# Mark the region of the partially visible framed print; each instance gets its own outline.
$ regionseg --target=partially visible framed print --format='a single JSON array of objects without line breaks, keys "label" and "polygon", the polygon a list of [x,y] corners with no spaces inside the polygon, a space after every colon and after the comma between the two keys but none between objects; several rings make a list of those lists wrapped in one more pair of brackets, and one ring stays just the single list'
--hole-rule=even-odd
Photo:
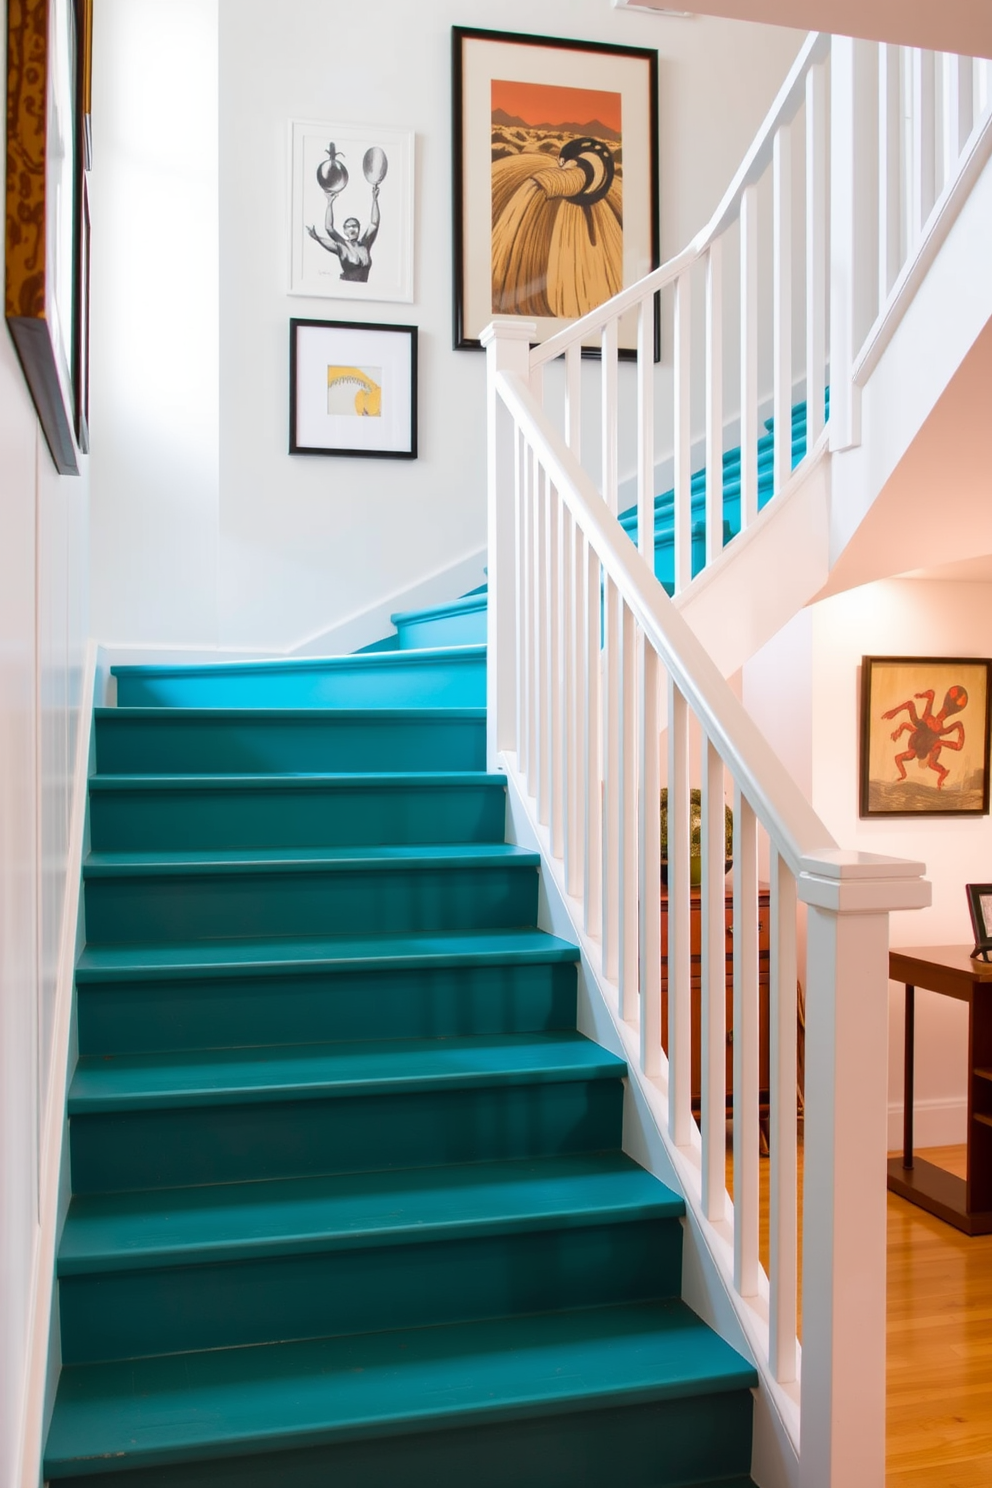
[{"label": "partially visible framed print", "polygon": [[[479,347],[481,332],[494,316],[514,315],[538,320],[540,341],[646,275],[660,262],[656,155],[658,130],[657,55],[655,50],[454,27],[453,50],[454,347]],[[636,310],[620,324],[621,354],[632,355],[636,347]]]},{"label": "partially visible framed print", "polygon": [[417,327],[295,319],[290,321],[290,453],[411,459],[417,456]]},{"label": "partially visible framed print", "polygon": [[975,943],[972,958],[989,961],[992,950],[992,884],[967,884],[966,890]]},{"label": "partially visible framed print", "polygon": [[291,256],[289,293],[363,301],[412,301],[414,292],[413,209],[414,133],[396,128],[296,120],[290,124],[291,174]]},{"label": "partially visible framed print", "polygon": [[990,659],[966,658],[866,657],[862,658],[860,816],[956,816],[988,814],[990,794]]},{"label": "partially visible framed print", "polygon": [[78,377],[86,358],[81,339],[87,333],[81,298],[84,276],[81,239],[84,227],[83,170],[88,164],[92,0],[10,0],[7,9],[7,151],[5,233],[5,317],[56,468],[63,474],[79,474],[79,453],[86,451],[85,414]]}]

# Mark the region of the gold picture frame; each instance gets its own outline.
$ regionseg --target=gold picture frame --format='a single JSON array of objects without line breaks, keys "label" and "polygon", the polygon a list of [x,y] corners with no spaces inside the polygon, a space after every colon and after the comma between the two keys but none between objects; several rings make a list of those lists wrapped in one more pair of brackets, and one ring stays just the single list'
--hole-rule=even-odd
[{"label": "gold picture frame", "polygon": [[5,234],[5,317],[54,463],[60,474],[79,475],[79,456],[87,450],[85,289],[88,282],[86,208],[83,175],[90,162],[89,116],[91,76],[92,0],[7,0],[7,112]]}]

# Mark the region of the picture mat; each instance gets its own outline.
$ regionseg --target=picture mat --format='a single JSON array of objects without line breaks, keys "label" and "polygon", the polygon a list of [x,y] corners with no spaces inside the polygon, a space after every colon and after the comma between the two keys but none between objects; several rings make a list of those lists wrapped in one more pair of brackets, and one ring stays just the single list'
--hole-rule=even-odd
[{"label": "picture mat", "polygon": [[[392,128],[294,120],[290,122],[291,232],[290,294],[361,301],[412,302],[414,294],[413,223],[414,132]],[[315,175],[331,141],[342,154],[350,178],[347,187],[335,200],[335,224],[339,232],[347,217],[358,217],[363,233],[368,226],[373,190],[361,169],[365,150],[377,145],[385,150],[389,169],[381,184],[379,201],[381,224],[371,251],[372,265],[367,283],[341,280],[340,260],[311,238],[306,228],[312,224],[323,234],[327,199]]]},{"label": "picture mat", "polygon": [[[411,337],[407,332],[381,331],[300,325],[296,327],[296,445],[301,449],[383,452],[409,450],[412,441],[411,418],[412,396]],[[379,417],[331,414],[327,410],[327,374],[329,366],[378,366],[382,374],[382,405]]]},{"label": "picture mat", "polygon": [[[987,667],[986,661],[906,661],[876,661],[871,665],[867,740],[868,811],[886,813],[980,811],[982,807],[986,753]],[[945,726],[960,720],[964,726],[964,748],[960,752],[943,748],[938,763],[950,772],[939,791],[936,772],[916,759],[905,760],[906,780],[899,780],[895,757],[909,748],[910,734],[905,732],[894,742],[890,735],[911,717],[905,709],[888,721],[881,714],[912,698],[920,718],[927,702],[914,696],[917,691],[934,689],[933,713],[940,711],[947,689],[956,684],[966,687],[969,702],[964,710],[948,717]],[[956,742],[957,730],[948,736]]]},{"label": "picture mat", "polygon": [[[492,80],[510,80],[622,94],[623,176],[623,285],[627,288],[652,270],[652,142],[651,73],[645,59],[609,53],[463,37],[461,41],[462,73],[462,131],[463,335],[476,340],[492,319],[491,180]],[[569,320],[540,317],[538,339],[543,341],[569,324]],[[636,345],[636,314],[624,317],[623,345]]]}]

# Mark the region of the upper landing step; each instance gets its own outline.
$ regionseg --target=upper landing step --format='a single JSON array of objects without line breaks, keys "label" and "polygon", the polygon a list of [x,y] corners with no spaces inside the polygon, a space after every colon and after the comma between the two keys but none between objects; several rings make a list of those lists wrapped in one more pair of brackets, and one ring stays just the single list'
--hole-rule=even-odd
[{"label": "upper landing step", "polygon": [[480,644],[397,651],[387,651],[328,658],[225,662],[183,666],[115,666],[112,670],[117,682],[118,707],[215,708],[341,708],[352,709],[426,707],[467,708],[486,705],[486,646]]}]

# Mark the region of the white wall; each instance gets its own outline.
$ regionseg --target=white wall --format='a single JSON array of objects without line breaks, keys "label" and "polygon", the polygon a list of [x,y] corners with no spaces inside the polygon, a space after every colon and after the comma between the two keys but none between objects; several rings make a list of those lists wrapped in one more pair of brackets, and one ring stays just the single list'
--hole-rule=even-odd
[{"label": "white wall", "polygon": [[[988,879],[992,857],[992,818],[861,820],[858,807],[860,668],[863,655],[992,656],[992,584],[902,578],[872,583],[820,602],[793,622],[744,668],[744,701],[798,782],[811,791],[813,805],[832,834],[844,847],[923,860],[934,891],[930,909],[891,916],[890,941],[895,946],[972,943],[964,884]],[[965,1005],[923,991],[917,995],[916,1124],[919,1145],[964,1141],[967,1055]],[[891,983],[889,1069],[890,1145],[900,1142],[903,1080],[903,988]]]},{"label": "white wall", "polygon": [[33,1275],[40,1236],[39,1146],[43,1115],[54,1068],[52,1042],[55,983],[65,899],[71,785],[86,627],[88,474],[75,478],[56,475],[8,334],[0,330],[0,802],[0,1484],[15,1483],[27,1376],[26,1362],[32,1328]]},{"label": "white wall", "polygon": [[[705,222],[722,194],[799,47],[799,33],[714,20],[668,20],[612,10],[603,0],[505,0],[497,16],[479,0],[381,0],[364,8],[291,0],[277,7],[251,0],[96,0],[95,127],[101,208],[113,228],[94,243],[94,424],[100,435],[93,475],[96,532],[93,575],[95,628],[102,641],[289,649],[481,551],[485,543],[483,358],[451,347],[450,26],[462,24],[656,46],[660,55],[660,196],[663,257],[678,249]],[[368,306],[287,296],[287,121],[293,117],[411,127],[417,134],[415,302]],[[292,316],[400,321],[420,326],[420,458],[411,464],[287,455],[288,320]],[[149,328],[167,327],[187,345],[182,374],[193,379],[185,397],[142,371],[149,352]],[[219,247],[213,249],[207,182],[215,167],[219,186]],[[202,414],[194,447],[182,405],[195,402]],[[210,70],[217,47],[220,109],[213,113]],[[212,377],[219,383],[219,411],[209,434]],[[141,85],[121,86],[129,57]],[[187,123],[176,138],[176,88]],[[169,65],[166,78],[155,77],[160,57]],[[122,275],[131,291],[122,314]]]}]

